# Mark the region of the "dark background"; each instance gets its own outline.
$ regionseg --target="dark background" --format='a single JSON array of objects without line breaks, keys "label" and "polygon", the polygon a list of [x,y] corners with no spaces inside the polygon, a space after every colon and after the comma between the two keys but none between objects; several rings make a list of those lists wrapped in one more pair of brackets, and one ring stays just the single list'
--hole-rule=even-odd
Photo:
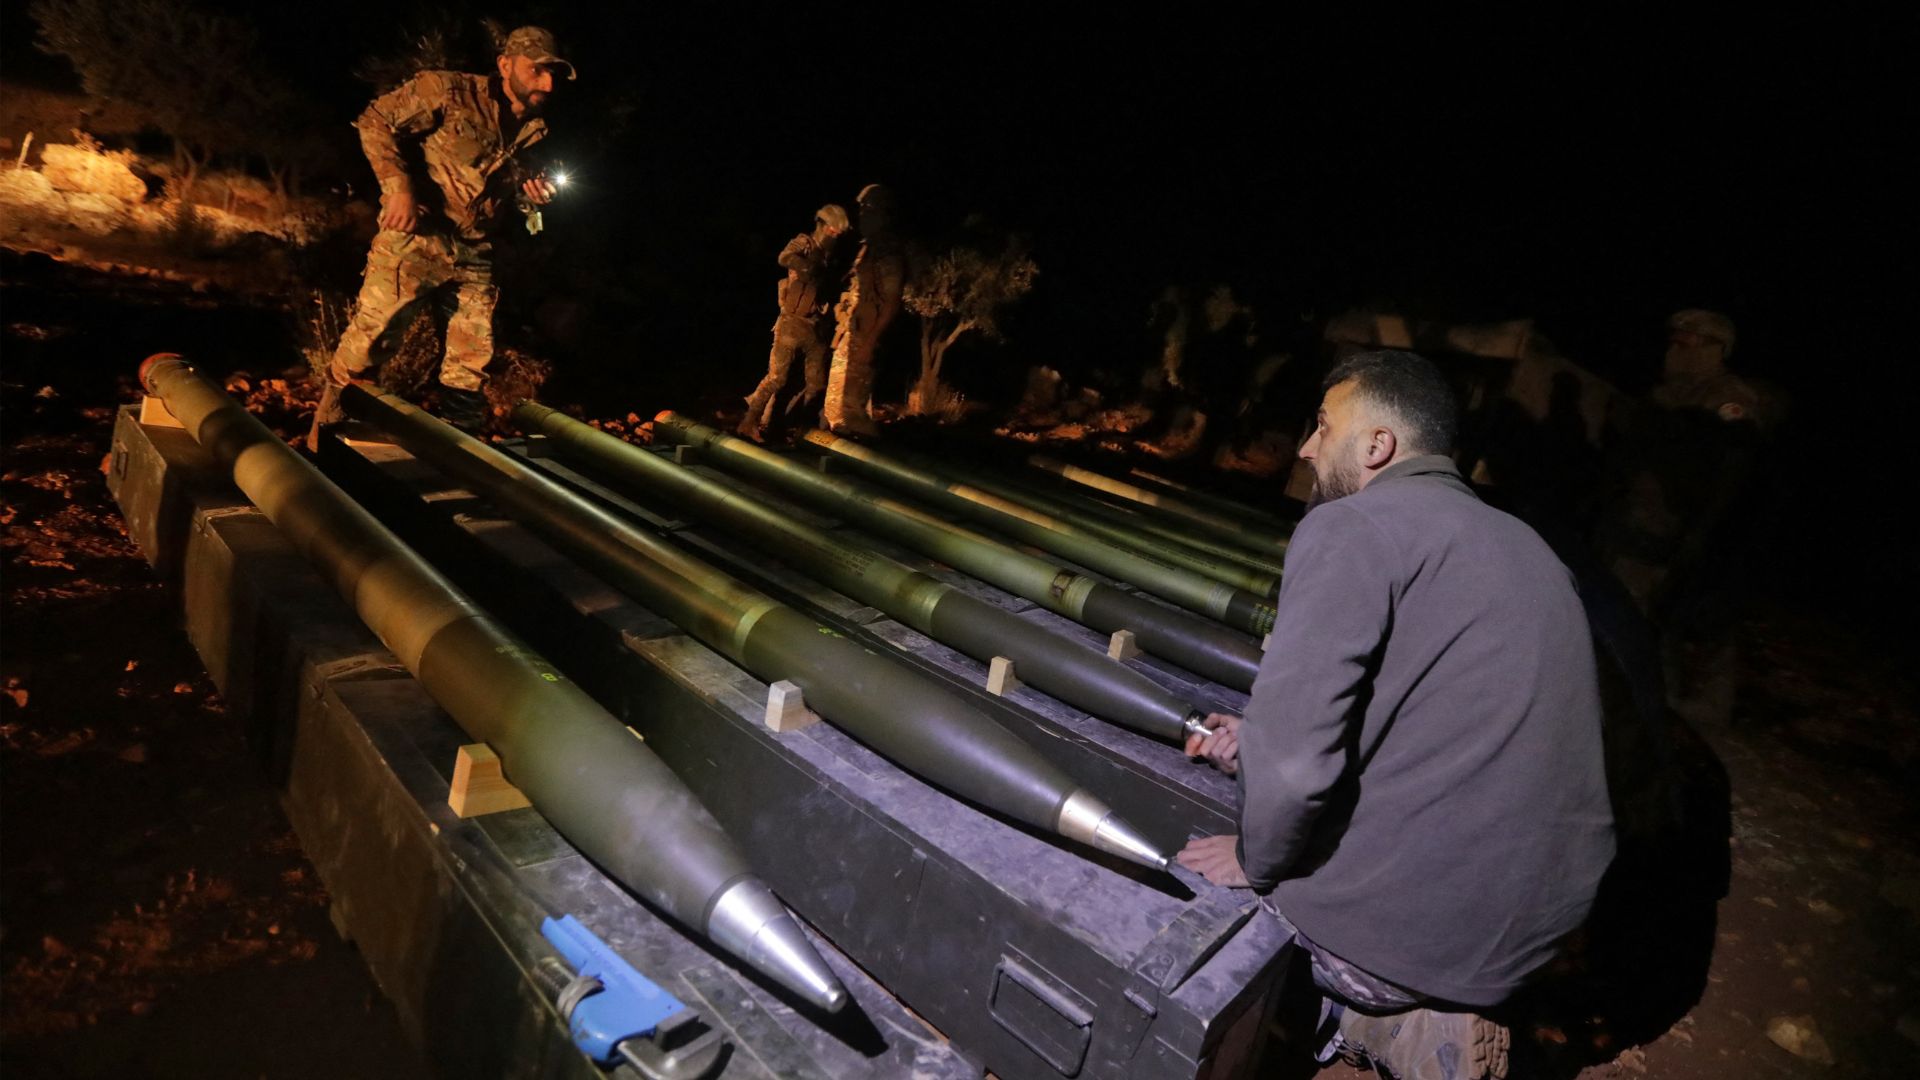
[{"label": "dark background", "polygon": [[[1903,507],[1917,491],[1904,469],[1915,212],[1901,180],[1920,109],[1899,68],[1915,43],[1911,19],[1850,20],[1823,14],[1715,19],[1604,11],[1515,17],[1273,13],[1168,5],[1130,14],[1115,6],[709,9],[688,5],[604,14],[576,6],[398,2],[232,8],[260,26],[263,53],[339,124],[339,164],[327,181],[365,198],[372,183],[347,125],[376,88],[354,74],[438,26],[464,44],[472,71],[489,66],[480,17],[549,25],[583,75],[551,102],[552,150],[575,177],[520,266],[540,286],[508,292],[501,316],[531,328],[541,297],[571,297],[592,327],[589,349],[560,350],[550,395],[651,409],[721,405],[742,395],[763,367],[778,249],[827,200],[847,204],[869,180],[894,186],[910,230],[934,235],[974,211],[1032,237],[1042,276],[998,349],[967,352],[952,377],[973,398],[1008,402],[1029,364],[1050,363],[1075,380],[1126,386],[1156,352],[1147,305],[1166,284],[1230,282],[1269,327],[1371,301],[1454,322],[1531,316],[1567,356],[1633,392],[1657,374],[1668,312],[1695,305],[1729,312],[1741,330],[1733,366],[1785,389],[1794,409],[1766,483],[1792,503],[1767,545],[1766,585],[1873,613],[1920,594]],[[4,9],[4,71],[12,80],[73,84],[63,62],[34,52],[24,4]],[[320,271],[351,291],[357,263]],[[880,392],[898,394],[905,356]]]}]

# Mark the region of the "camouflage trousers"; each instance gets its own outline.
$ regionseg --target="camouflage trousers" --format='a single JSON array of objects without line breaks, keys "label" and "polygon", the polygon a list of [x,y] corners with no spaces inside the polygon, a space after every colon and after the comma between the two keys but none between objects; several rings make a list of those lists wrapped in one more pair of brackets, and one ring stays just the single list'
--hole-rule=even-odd
[{"label": "camouflage trousers", "polygon": [[800,393],[790,400],[785,411],[790,413],[807,407],[820,399],[828,384],[828,352],[826,342],[822,340],[816,320],[782,313],[773,326],[774,339],[767,373],[747,398],[742,428],[763,429],[773,420],[775,401],[788,382],[794,358],[797,354],[804,357],[804,386]]},{"label": "camouflage trousers", "polygon": [[871,302],[864,303],[850,292],[840,303],[822,416],[828,428],[870,426],[874,357],[880,338],[898,306],[883,307]]},{"label": "camouflage trousers", "polygon": [[482,374],[493,354],[493,316],[499,292],[493,283],[490,246],[444,236],[417,235],[382,229],[374,238],[353,315],[334,353],[329,373],[337,385],[355,379],[374,378],[397,346],[388,331],[402,331],[422,303],[436,302],[446,311],[445,351],[438,381],[450,388],[477,391],[482,387]]}]

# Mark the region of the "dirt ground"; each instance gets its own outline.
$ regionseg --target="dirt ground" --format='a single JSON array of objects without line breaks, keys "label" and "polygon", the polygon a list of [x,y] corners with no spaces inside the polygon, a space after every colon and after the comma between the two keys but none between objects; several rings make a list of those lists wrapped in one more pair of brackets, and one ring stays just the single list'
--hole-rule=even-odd
[{"label": "dirt ground", "polygon": [[[180,631],[177,600],[129,543],[101,475],[115,406],[138,399],[131,373],[147,352],[180,350],[221,375],[285,434],[302,430],[307,399],[291,312],[275,303],[64,268],[44,256],[5,254],[0,431],[4,439],[4,652],[0,656],[0,812],[5,828],[0,874],[0,973],[5,977],[0,1057],[8,1076],[385,1076],[417,1073],[423,1065],[355,952],[330,929],[326,896],[266,782]],[[1914,828],[1920,742],[1909,659],[1822,615],[1763,605],[1742,623],[1731,649],[1692,658],[1702,677],[1689,691],[1673,789],[1685,826],[1631,845],[1593,928],[1555,978],[1514,1014],[1517,1077],[1920,1076],[1920,832]],[[1298,1051],[1282,1052],[1276,1075],[1312,1075]],[[1337,1064],[1322,1077],[1362,1075]]]}]

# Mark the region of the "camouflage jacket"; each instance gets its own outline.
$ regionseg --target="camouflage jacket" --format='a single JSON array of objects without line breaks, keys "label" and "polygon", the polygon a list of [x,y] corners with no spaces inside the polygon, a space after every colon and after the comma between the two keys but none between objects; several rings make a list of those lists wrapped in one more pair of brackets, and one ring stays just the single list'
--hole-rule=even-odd
[{"label": "camouflage jacket", "polygon": [[816,241],[811,233],[803,233],[795,236],[778,255],[778,263],[789,271],[777,290],[782,315],[810,319],[822,313],[825,307],[819,296],[820,287],[827,274],[830,249]]},{"label": "camouflage jacket", "polygon": [[[411,192],[428,211],[422,223],[423,231],[448,231],[466,240],[483,239],[495,229],[502,207],[511,204],[522,181],[533,176],[515,157],[547,136],[545,120],[527,118],[510,137],[502,126],[504,103],[493,94],[492,77],[447,71],[423,71],[371,103],[354,124],[384,194]],[[403,150],[403,142],[418,146],[411,156]]]}]

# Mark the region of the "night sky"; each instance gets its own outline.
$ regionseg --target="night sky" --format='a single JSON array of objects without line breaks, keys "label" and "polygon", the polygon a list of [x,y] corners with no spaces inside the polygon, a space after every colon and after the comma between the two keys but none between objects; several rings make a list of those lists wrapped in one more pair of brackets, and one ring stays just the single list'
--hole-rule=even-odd
[{"label": "night sky", "polygon": [[[1042,361],[1072,372],[1137,369],[1151,357],[1146,305],[1167,283],[1229,282],[1270,321],[1375,300],[1458,322],[1531,316],[1567,356],[1633,390],[1657,372],[1665,314],[1684,306],[1716,307],[1735,316],[1742,339],[1734,366],[1782,385],[1795,402],[1789,437],[1809,440],[1792,473],[1809,559],[1864,561],[1912,588],[1911,546],[1871,537],[1905,455],[1904,417],[1881,414],[1907,391],[1916,212],[1903,184],[1920,98],[1901,71],[1915,42],[1911,18],[1848,22],[1822,13],[1715,20],[1602,9],[1501,20],[1451,10],[1414,21],[1356,12],[1234,11],[1171,4],[1125,15],[1117,5],[891,6],[879,12],[793,5],[773,11],[657,4],[607,16],[577,5],[354,3],[240,8],[262,22],[262,51],[340,125],[341,182],[371,186],[346,125],[372,93],[353,68],[439,22],[475,41],[478,15],[551,26],[583,75],[552,103],[553,149],[581,182],[549,211],[545,274],[598,297],[615,284],[642,309],[628,355],[565,358],[578,369],[645,372],[693,364],[744,391],[763,366],[779,246],[825,201],[848,203],[868,180],[894,185],[910,226],[934,234],[976,211],[1032,237],[1042,276],[995,363],[1011,374]],[[5,12],[4,67],[12,78],[58,82],[62,65],[27,49],[32,27],[16,3]]]}]

